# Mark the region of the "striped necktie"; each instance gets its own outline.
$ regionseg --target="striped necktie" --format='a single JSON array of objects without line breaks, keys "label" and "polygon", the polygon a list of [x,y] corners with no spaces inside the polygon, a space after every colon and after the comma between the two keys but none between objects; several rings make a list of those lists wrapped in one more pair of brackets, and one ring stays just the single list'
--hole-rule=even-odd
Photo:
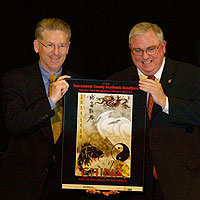
[{"label": "striped necktie", "polygon": [[[147,111],[149,119],[150,120],[151,120],[151,116],[154,103],[154,102],[153,98],[151,94],[149,94],[149,97],[147,107]],[[155,76],[148,76],[148,80],[149,79],[155,80]]]},{"label": "striped necktie", "polygon": [[[151,119],[152,110],[153,108],[154,102],[153,98],[151,94],[149,94],[149,97],[147,107],[147,111],[149,118],[150,121]],[[154,178],[158,179],[157,172],[156,174],[155,164],[153,164],[153,174]],[[149,79],[155,80],[155,76],[148,76],[148,80]]]}]

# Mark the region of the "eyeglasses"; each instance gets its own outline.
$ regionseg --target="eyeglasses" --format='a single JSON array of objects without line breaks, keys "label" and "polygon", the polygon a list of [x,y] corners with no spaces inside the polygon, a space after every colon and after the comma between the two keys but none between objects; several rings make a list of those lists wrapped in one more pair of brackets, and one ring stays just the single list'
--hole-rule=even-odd
[{"label": "eyeglasses", "polygon": [[44,44],[40,41],[38,40],[40,44],[44,46],[45,48],[46,46],[47,51],[52,51],[55,47],[56,46],[57,46],[59,51],[62,52],[66,51],[66,50],[69,45],[70,44],[62,43],[61,43],[57,45],[53,43],[50,42],[46,44]]},{"label": "eyeglasses", "polygon": [[147,53],[145,54],[152,55],[156,54],[159,48],[161,43],[157,46],[151,46],[149,47],[145,50],[138,48],[133,48],[132,51],[136,56],[142,56],[144,51]]}]

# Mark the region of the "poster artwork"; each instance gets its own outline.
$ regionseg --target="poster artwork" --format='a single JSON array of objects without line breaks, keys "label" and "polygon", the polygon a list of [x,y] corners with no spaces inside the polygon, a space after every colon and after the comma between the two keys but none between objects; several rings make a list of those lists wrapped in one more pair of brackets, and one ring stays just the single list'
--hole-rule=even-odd
[{"label": "poster artwork", "polygon": [[133,95],[123,94],[112,94],[112,95],[104,93],[84,93],[78,92],[77,116],[76,159],[75,176],[109,178],[131,178],[131,147],[132,119]]}]

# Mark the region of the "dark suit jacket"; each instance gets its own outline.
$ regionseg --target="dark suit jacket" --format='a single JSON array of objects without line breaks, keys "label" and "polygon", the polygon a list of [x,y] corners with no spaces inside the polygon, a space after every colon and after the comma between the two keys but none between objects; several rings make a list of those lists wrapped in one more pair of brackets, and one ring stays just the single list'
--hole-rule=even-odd
[{"label": "dark suit jacket", "polygon": [[[148,123],[147,130],[146,149],[151,152],[146,152],[146,183],[144,196],[139,195],[139,199],[151,199],[152,170],[152,163],[155,163],[158,179],[166,200],[196,200],[200,199],[200,125],[200,69],[192,65],[172,60],[167,57],[166,61],[160,83],[161,83],[165,93],[169,99],[169,115],[163,112],[160,106],[154,104],[152,115],[152,120]],[[128,80],[139,80],[139,79],[135,65],[128,68],[111,76],[107,79]],[[153,161],[150,159],[152,155]]]},{"label": "dark suit jacket", "polygon": [[[12,134],[7,151],[3,159],[4,163],[0,175],[0,199],[3,200],[25,199],[34,200],[39,199],[45,183],[52,161],[59,158],[55,157],[55,146],[53,143],[53,135],[50,123],[50,119],[54,114],[50,107],[46,94],[38,63],[31,66],[25,66],[27,67],[17,69],[5,74],[2,81],[2,100],[4,117],[7,127]],[[68,71],[63,68],[63,74],[71,75],[74,78],[80,78],[80,77]]]}]

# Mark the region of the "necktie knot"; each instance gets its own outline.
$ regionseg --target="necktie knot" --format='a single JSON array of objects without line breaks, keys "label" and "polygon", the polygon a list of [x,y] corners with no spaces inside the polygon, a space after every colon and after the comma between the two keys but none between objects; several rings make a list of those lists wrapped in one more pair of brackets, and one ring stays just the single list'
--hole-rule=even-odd
[{"label": "necktie knot", "polygon": [[56,81],[57,77],[56,75],[52,74],[49,78],[50,83],[52,83]]},{"label": "necktie knot", "polygon": [[148,79],[155,80],[155,76],[148,76]]}]

